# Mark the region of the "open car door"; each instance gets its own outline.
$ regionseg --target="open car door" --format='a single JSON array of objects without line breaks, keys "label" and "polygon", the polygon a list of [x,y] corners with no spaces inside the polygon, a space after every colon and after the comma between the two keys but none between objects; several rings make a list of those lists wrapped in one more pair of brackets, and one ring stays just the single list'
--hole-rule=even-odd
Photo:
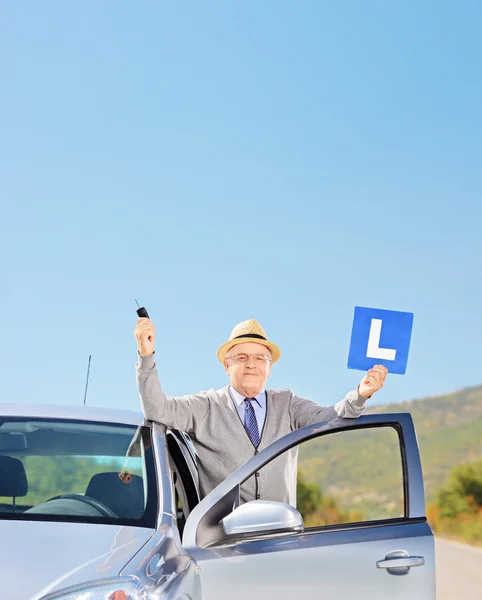
[{"label": "open car door", "polygon": [[[199,564],[203,600],[291,600],[297,597],[304,600],[354,600],[435,600],[435,563],[433,534],[426,519],[423,480],[417,440],[411,416],[404,413],[368,415],[353,419],[342,419],[306,426],[279,439],[248,461],[201,501],[190,514],[184,529],[183,547]],[[298,509],[286,504],[257,500],[239,505],[239,486],[283,452],[298,450]]]}]

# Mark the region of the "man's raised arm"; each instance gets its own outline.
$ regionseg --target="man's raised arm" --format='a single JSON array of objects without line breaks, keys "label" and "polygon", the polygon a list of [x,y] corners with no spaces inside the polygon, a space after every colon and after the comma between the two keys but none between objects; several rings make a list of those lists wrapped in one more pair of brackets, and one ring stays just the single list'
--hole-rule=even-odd
[{"label": "man's raised arm", "polygon": [[154,349],[155,329],[151,320],[147,318],[139,318],[134,333],[138,347],[138,361],[136,365],[136,378],[143,412],[146,419],[159,422],[169,427],[191,433],[195,430],[198,423],[202,422],[209,412],[210,401],[208,395],[203,393],[178,397],[167,396],[162,389],[158,376]]},{"label": "man's raised arm", "polygon": [[293,395],[291,399],[291,418],[292,426],[296,429],[315,422],[331,420],[337,418],[356,418],[362,414],[365,409],[366,401],[379,389],[384,385],[387,369],[381,365],[375,365],[362,379],[356,390],[351,391],[340,401],[334,405],[329,407],[323,407],[309,400]]}]

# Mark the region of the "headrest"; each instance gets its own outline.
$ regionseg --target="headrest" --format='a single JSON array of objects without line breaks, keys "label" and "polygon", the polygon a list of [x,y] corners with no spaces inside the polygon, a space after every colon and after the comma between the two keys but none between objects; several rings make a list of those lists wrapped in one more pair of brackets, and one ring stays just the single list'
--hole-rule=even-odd
[{"label": "headrest", "polygon": [[7,456],[0,456],[0,497],[23,497],[27,495],[28,491],[28,485],[24,465],[19,459]]},{"label": "headrest", "polygon": [[126,483],[120,480],[118,472],[107,472],[97,474],[92,477],[86,490],[85,495],[98,500],[112,510],[118,517],[125,518],[140,518],[143,514],[145,509],[144,500],[144,491],[143,478],[137,475],[132,475],[132,478]]}]

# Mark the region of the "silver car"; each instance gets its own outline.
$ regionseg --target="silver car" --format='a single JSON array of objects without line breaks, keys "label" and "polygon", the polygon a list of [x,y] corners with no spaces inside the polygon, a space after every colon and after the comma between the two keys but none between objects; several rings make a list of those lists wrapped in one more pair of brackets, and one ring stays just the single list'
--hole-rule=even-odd
[{"label": "silver car", "polygon": [[[0,404],[0,575],[1,597],[10,600],[256,600],[277,599],[435,600],[434,539],[425,515],[424,489],[418,446],[410,414],[378,414],[311,425],[295,431],[262,450],[200,501],[194,447],[187,435],[144,420],[141,413],[86,407]],[[310,480],[298,502],[300,508],[267,500],[239,501],[240,485],[283,452],[298,452],[299,466]],[[364,460],[367,443],[378,449],[368,478],[387,488],[382,492],[370,493],[370,481],[342,483],[354,474],[347,468]],[[310,506],[313,481],[322,476],[328,495],[317,494],[317,506]],[[364,510],[341,510],[334,498]]]}]

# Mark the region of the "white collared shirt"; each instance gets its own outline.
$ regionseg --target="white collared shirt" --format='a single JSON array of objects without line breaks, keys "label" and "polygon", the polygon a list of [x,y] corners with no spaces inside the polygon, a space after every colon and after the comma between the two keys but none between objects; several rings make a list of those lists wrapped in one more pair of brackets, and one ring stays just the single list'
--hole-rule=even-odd
[{"label": "white collared shirt", "polygon": [[[260,435],[262,431],[266,414],[266,393],[263,389],[259,394],[255,396],[257,402],[251,402],[254,409]],[[245,411],[245,397],[231,386],[229,386],[229,392],[242,422],[244,425]]]}]

